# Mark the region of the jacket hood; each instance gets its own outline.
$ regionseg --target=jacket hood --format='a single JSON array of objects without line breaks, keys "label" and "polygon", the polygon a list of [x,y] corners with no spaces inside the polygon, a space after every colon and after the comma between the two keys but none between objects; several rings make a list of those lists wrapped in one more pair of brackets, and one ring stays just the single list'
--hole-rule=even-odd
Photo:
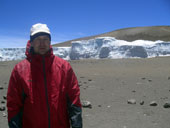
[{"label": "jacket hood", "polygon": [[[41,56],[39,55],[34,53],[33,47],[31,47],[31,44],[29,39],[26,46],[26,49],[25,54],[27,58],[29,58],[36,55]],[[53,50],[51,44],[50,46],[50,50],[44,55],[47,56],[53,55]]]}]

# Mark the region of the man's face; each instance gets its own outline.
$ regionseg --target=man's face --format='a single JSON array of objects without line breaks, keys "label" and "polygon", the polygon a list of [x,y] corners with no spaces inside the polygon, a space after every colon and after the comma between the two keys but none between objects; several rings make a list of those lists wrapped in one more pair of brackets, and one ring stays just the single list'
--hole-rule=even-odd
[{"label": "man's face", "polygon": [[32,47],[34,48],[34,52],[38,54],[43,55],[49,51],[50,47],[50,42],[51,44],[49,37],[45,35],[43,36],[39,36],[34,39],[31,43]]}]

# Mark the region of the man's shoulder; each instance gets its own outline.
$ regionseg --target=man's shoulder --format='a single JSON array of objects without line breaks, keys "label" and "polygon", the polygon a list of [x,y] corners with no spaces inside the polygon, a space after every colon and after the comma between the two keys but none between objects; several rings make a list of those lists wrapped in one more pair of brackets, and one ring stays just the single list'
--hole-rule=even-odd
[{"label": "man's shoulder", "polygon": [[69,63],[67,61],[57,56],[56,55],[54,60],[58,63],[65,64]]},{"label": "man's shoulder", "polygon": [[17,70],[22,70],[27,68],[28,69],[30,64],[28,60],[27,59],[23,59],[25,60],[22,60],[15,65],[14,69]]},{"label": "man's shoulder", "polygon": [[68,61],[61,58],[57,56],[56,55],[54,60],[56,65],[57,64],[59,67],[65,68],[69,66],[70,65]]},{"label": "man's shoulder", "polygon": [[17,66],[26,65],[30,64],[28,60],[26,59],[24,59],[20,61],[15,65]]}]

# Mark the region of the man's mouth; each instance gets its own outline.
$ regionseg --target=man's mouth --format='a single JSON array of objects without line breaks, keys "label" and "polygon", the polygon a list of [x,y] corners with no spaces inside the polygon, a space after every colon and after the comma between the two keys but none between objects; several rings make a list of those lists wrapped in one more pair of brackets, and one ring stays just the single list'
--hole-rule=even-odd
[{"label": "man's mouth", "polygon": [[40,48],[40,50],[44,50],[46,48]]}]

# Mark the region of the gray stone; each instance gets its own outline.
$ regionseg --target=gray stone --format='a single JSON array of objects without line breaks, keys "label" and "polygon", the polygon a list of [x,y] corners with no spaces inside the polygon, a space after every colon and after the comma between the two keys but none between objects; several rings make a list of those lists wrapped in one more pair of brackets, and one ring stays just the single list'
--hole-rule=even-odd
[{"label": "gray stone", "polygon": [[7,114],[5,113],[3,113],[3,117],[7,117]]},{"label": "gray stone", "polygon": [[142,101],[141,100],[140,105],[144,105],[144,101]]},{"label": "gray stone", "polygon": [[165,108],[170,108],[170,102],[166,102],[163,106]]},{"label": "gray stone", "polygon": [[7,98],[6,94],[5,96],[4,94],[3,99],[6,100]]},{"label": "gray stone", "polygon": [[0,111],[5,111],[5,106],[4,105],[0,105]]},{"label": "gray stone", "polygon": [[4,102],[6,101],[1,101],[2,104],[6,103]]},{"label": "gray stone", "polygon": [[82,107],[87,108],[92,108],[92,106],[90,102],[91,101],[82,101]]},{"label": "gray stone", "polygon": [[102,107],[102,105],[98,105],[98,107]]},{"label": "gray stone", "polygon": [[130,99],[126,102],[129,104],[136,104],[136,100],[134,99]]},{"label": "gray stone", "polygon": [[152,80],[150,79],[147,80],[150,82],[152,82]]},{"label": "gray stone", "polygon": [[79,83],[79,85],[78,83],[79,87],[83,85]]},{"label": "gray stone", "polygon": [[0,90],[5,89],[1,86],[0,86]]},{"label": "gray stone", "polygon": [[150,101],[150,106],[157,106],[158,105],[156,101],[152,101],[151,103]]}]

